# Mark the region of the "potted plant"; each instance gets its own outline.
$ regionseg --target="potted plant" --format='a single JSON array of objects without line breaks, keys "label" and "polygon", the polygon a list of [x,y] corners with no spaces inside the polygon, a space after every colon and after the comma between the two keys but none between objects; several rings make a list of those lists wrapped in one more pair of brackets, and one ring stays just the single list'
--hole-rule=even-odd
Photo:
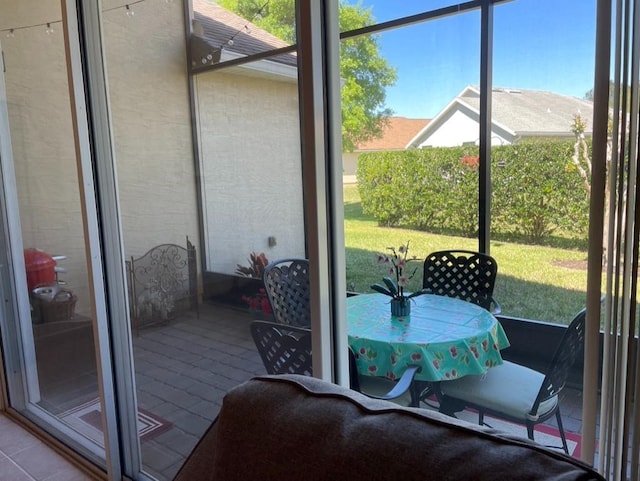
[{"label": "potted plant", "polygon": [[258,312],[270,317],[270,306],[264,290],[263,277],[264,269],[269,262],[264,253],[250,252],[248,259],[248,265],[237,264],[237,268],[233,274],[210,272],[205,274],[206,293],[211,299],[224,304],[244,308],[248,307],[252,311]]},{"label": "potted plant", "polygon": [[263,278],[264,270],[267,265],[269,261],[264,253],[257,254],[256,252],[251,252],[249,258],[249,266],[242,266],[239,264],[237,264],[236,274],[247,277],[250,277],[262,279]]},{"label": "potted plant", "polygon": [[379,254],[377,258],[377,263],[385,266],[388,272],[387,276],[383,277],[383,284],[378,283],[371,285],[371,289],[390,297],[391,314],[394,316],[408,316],[410,313],[410,300],[415,297],[425,293],[424,289],[410,294],[405,294],[404,289],[415,274],[418,268],[413,269],[412,273],[407,275],[408,262],[418,260],[415,258],[408,259],[409,242],[405,245],[402,245],[396,250],[395,246],[386,248],[391,251],[391,255],[383,254]]}]

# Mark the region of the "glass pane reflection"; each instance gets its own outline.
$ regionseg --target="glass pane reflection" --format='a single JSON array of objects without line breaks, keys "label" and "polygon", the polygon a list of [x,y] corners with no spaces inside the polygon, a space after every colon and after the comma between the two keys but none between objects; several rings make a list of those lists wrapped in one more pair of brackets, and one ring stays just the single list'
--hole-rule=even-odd
[{"label": "glass pane reflection", "polygon": [[[23,375],[24,385],[9,383],[11,406],[41,425],[55,426],[57,432],[81,451],[102,455],[104,443],[99,421],[101,407],[98,398],[98,378],[92,321],[92,296],[89,288],[86,246],[70,98],[60,2],[52,0],[25,7],[25,1],[5,1],[0,4],[0,28],[3,32],[2,46],[7,109],[11,147],[10,157],[1,159],[7,163],[12,161],[15,172],[15,187],[11,179],[5,179],[5,195],[10,198],[16,197],[19,212],[10,212],[10,216],[19,215],[23,250],[13,254],[24,258],[27,285],[18,285],[18,304],[29,302],[29,308],[16,318],[12,315],[4,321],[12,324],[12,329],[3,330],[4,335],[21,325],[21,335],[14,341],[22,343],[21,358],[10,360]],[[79,412],[90,404],[95,416],[88,422]]]}]

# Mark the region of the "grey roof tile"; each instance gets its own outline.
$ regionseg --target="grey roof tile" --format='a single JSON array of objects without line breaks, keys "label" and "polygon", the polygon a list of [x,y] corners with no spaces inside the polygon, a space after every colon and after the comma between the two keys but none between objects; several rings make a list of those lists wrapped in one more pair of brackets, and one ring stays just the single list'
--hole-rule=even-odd
[{"label": "grey roof tile", "polygon": [[[203,37],[211,46],[220,48],[227,51],[243,55],[250,55],[291,45],[274,36],[245,19],[207,0],[193,0],[194,20],[200,23],[203,29]],[[278,56],[270,60],[289,65],[297,66],[297,58],[294,52]],[[233,44],[229,46],[229,40],[233,40]]]},{"label": "grey roof tile", "polygon": [[[571,134],[572,123],[575,114],[579,113],[586,126],[585,131],[591,133],[592,127],[593,105],[590,101],[547,91],[542,91],[518,89],[494,88],[492,92],[492,120],[506,127],[520,135],[530,133]],[[458,99],[475,109],[479,109],[479,98],[472,89],[466,89]]]}]

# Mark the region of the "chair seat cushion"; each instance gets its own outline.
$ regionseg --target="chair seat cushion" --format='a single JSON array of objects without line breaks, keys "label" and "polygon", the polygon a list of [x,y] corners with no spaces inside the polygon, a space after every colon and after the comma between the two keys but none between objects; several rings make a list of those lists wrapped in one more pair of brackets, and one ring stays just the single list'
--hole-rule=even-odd
[{"label": "chair seat cushion", "polygon": [[[531,418],[529,413],[537,396],[545,376],[539,372],[518,364],[505,361],[503,364],[492,368],[485,374],[476,376],[465,376],[459,379],[441,382],[441,388],[444,395],[463,400],[467,402],[507,416],[511,418],[525,421]],[[537,415],[543,416],[556,408],[559,398],[555,396],[540,404]]]},{"label": "chair seat cushion", "polygon": [[[393,381],[380,377],[372,376],[367,376],[361,375],[359,378],[361,392],[372,397],[382,397],[392,390],[395,385]],[[411,402],[411,398],[410,391],[407,391],[399,397],[392,400],[395,403],[404,406],[410,406]]]}]

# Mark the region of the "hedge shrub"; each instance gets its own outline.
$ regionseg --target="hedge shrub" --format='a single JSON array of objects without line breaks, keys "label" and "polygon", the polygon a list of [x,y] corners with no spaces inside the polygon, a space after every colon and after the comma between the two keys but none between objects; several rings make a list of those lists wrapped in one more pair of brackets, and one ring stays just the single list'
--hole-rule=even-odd
[{"label": "hedge shrub", "polygon": [[[363,211],[376,219],[381,226],[408,226],[422,230],[457,232],[470,237],[477,234],[478,222],[478,152],[476,147],[450,147],[360,154],[357,175]],[[573,141],[536,141],[492,148],[491,172],[492,192],[492,234],[499,234],[523,236],[535,242],[560,230],[565,236],[576,239],[586,239],[588,222],[588,195],[584,189],[580,178],[571,165]]]}]

